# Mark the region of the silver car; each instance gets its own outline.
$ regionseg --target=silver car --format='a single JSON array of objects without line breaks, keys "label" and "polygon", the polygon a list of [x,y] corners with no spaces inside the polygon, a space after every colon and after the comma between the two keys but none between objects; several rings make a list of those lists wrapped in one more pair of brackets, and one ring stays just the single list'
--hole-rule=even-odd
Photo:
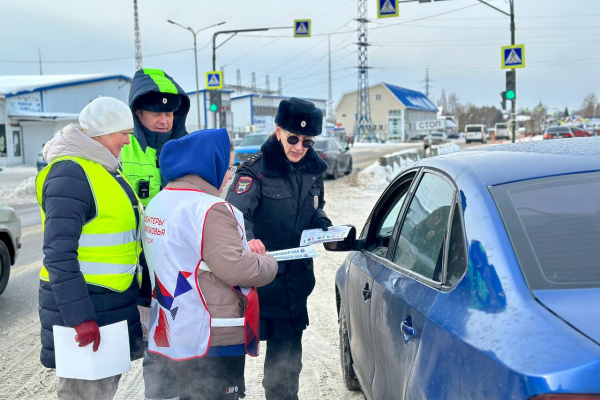
[{"label": "silver car", "polygon": [[0,206],[0,294],[2,294],[6,287],[9,279],[11,266],[15,263],[21,245],[20,241],[21,237],[21,221],[12,208],[4,206]]}]

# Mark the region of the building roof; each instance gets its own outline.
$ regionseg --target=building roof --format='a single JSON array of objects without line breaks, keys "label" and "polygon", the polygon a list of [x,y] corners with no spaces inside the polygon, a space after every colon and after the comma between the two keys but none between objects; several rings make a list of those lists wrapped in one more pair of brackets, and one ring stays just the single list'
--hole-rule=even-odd
[{"label": "building roof", "polygon": [[47,120],[64,121],[73,120],[77,121],[79,118],[79,113],[49,112],[44,112],[22,111],[18,112],[13,112],[9,113],[9,117],[16,120]]},{"label": "building roof", "polygon": [[438,112],[438,109],[423,93],[393,85],[386,83],[382,83],[404,106],[408,109],[433,112]]},{"label": "building roof", "polygon": [[24,94],[54,89],[64,87],[92,83],[105,80],[120,79],[131,82],[131,78],[123,75],[99,74],[86,74],[84,75],[30,75],[8,76],[0,76],[0,95],[4,95],[8,97]]}]

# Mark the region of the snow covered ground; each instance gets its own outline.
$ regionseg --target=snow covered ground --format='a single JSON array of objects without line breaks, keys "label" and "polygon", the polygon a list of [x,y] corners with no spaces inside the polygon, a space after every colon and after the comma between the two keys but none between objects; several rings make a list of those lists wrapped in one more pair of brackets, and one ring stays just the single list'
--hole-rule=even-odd
[{"label": "snow covered ground", "polygon": [[37,169],[34,167],[3,167],[0,173],[0,205],[11,205],[32,203],[36,203],[35,192],[35,177],[37,174]]},{"label": "snow covered ground", "polygon": [[[315,262],[316,286],[308,301],[310,324],[303,337],[303,369],[300,379],[300,398],[308,400],[351,399],[364,399],[362,393],[347,391],[343,385],[339,356],[339,338],[334,286],[336,272],[347,253],[326,252],[322,246],[318,246],[318,257]],[[36,315],[32,314],[17,327],[0,335],[0,399],[56,399],[56,379],[54,371],[43,368],[39,362],[40,344],[39,322]],[[334,224],[352,224],[360,232],[369,213],[382,191],[398,171],[374,164],[357,174],[352,174],[334,181],[326,181],[325,195],[327,203],[325,209]],[[144,392],[141,359],[133,363],[131,371],[122,377],[116,399],[144,399]],[[256,358],[247,358],[246,368],[247,400],[265,399],[261,384],[264,359],[262,355]],[[26,269],[39,269],[39,265],[32,265],[18,272],[27,273]],[[262,353],[266,350],[263,342]]]}]

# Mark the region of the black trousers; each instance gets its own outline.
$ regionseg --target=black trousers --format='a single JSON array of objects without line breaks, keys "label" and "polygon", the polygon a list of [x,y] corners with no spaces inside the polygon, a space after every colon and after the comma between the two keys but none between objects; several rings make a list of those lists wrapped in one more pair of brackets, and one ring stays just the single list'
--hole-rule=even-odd
[{"label": "black trousers", "polygon": [[266,400],[298,400],[299,378],[302,367],[302,331],[301,331],[288,338],[268,338],[266,341],[267,346],[264,369],[264,376],[262,384],[265,390],[265,394]]},{"label": "black trousers", "polygon": [[244,378],[245,356],[217,357],[210,357],[198,358],[185,361],[172,361],[162,356],[146,352],[143,364],[143,372],[145,388],[145,398],[154,400],[171,399],[178,397],[182,400],[237,400],[245,397],[245,383]]}]

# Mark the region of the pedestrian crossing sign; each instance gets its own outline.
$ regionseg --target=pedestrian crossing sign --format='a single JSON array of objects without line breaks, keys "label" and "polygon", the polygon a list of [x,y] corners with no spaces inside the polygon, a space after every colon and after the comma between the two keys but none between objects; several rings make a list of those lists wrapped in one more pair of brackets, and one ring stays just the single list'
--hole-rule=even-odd
[{"label": "pedestrian crossing sign", "polygon": [[294,20],[294,37],[310,37],[311,35],[311,20],[309,19],[307,20]]},{"label": "pedestrian crossing sign", "polygon": [[502,69],[525,68],[525,45],[512,45],[508,46],[502,47]]},{"label": "pedestrian crossing sign", "polygon": [[220,71],[210,71],[206,73],[206,89],[211,90],[223,89],[223,79],[222,72]]},{"label": "pedestrian crossing sign", "polygon": [[399,17],[398,0],[377,0],[377,6],[378,18]]}]

